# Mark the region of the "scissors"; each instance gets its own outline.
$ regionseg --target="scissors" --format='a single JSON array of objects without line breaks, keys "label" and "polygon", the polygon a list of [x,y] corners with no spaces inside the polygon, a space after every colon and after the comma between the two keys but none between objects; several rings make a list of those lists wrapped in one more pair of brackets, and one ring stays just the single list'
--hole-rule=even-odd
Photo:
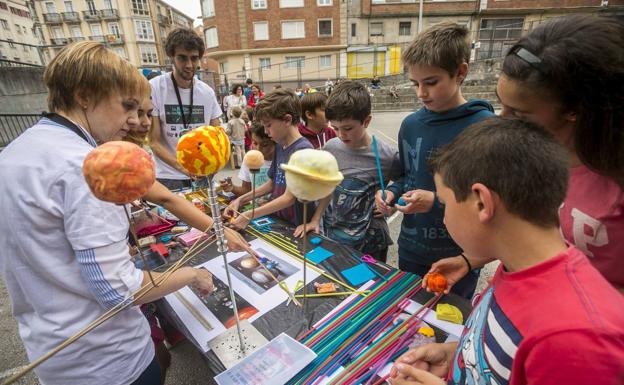
[{"label": "scissors", "polygon": [[287,293],[289,297],[286,303],[287,308],[289,306],[291,302],[295,303],[295,305],[300,306],[301,306],[301,304],[295,297],[296,292],[302,289],[304,285],[302,280],[298,280],[295,285],[294,291],[291,293],[288,287],[284,281],[281,281],[279,285]]},{"label": "scissors", "polygon": [[[389,270],[389,269],[382,265],[370,255],[366,254],[359,257],[360,258],[358,259],[367,264],[373,264],[377,266],[380,266]],[[384,276],[374,269],[369,266],[368,265],[369,270],[370,270],[375,274],[385,281],[387,281],[387,280]]]}]

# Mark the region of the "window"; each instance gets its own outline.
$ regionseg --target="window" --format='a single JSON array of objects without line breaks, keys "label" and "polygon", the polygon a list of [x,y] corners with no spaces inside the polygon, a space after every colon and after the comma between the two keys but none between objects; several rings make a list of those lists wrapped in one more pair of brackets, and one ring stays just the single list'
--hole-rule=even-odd
[{"label": "window", "polygon": [[219,64],[220,72],[221,74],[225,74],[228,73],[228,63],[226,62],[220,62]]},{"label": "window", "polygon": [[8,37],[7,41],[9,42],[8,45],[9,43],[9,47],[14,48],[16,48],[16,44],[15,46],[14,41],[13,39],[9,39]]},{"label": "window", "polygon": [[210,17],[215,16],[215,13],[214,0],[203,0],[202,3],[202,12],[203,17]]},{"label": "window", "polygon": [[260,58],[259,61],[259,65],[261,69],[266,70],[270,70],[271,68],[271,59],[269,58]]},{"label": "window", "polygon": [[151,21],[147,20],[135,20],[135,29],[138,40],[154,41],[154,35]]},{"label": "window", "polygon": [[280,8],[287,8],[304,7],[304,0],[279,0]]},{"label": "window", "polygon": [[332,0],[318,0],[317,3],[318,6],[331,6],[332,4]]},{"label": "window", "polygon": [[285,21],[281,23],[282,35],[282,39],[290,39],[305,38],[304,21]]},{"label": "window", "polygon": [[103,36],[101,26],[98,22],[98,24],[89,24],[92,36]]},{"label": "window", "polygon": [[64,36],[63,31],[61,27],[56,26],[51,28],[51,34],[53,38],[57,39],[64,38]]},{"label": "window", "polygon": [[86,0],[87,7],[89,12],[91,15],[95,15],[97,12],[94,1],[92,0]]},{"label": "window", "polygon": [[351,26],[351,37],[356,37],[356,29],[357,25],[356,23],[352,23]]},{"label": "window", "polygon": [[109,23],[108,25],[109,33],[118,37],[122,36],[121,35],[120,29],[118,23]]},{"label": "window", "polygon": [[158,59],[157,54],[156,47],[152,45],[139,45],[139,47],[141,55],[141,59],[143,64],[158,64]]},{"label": "window", "polygon": [[64,3],[66,13],[67,12],[74,12],[73,5],[72,1],[65,1]]},{"label": "window", "polygon": [[72,38],[73,37],[81,37],[82,35],[81,27],[79,26],[72,26],[70,29]]},{"label": "window", "polygon": [[254,9],[266,9],[267,7],[267,0],[251,0],[251,8]]},{"label": "window", "polygon": [[[103,1],[104,5],[104,9],[109,10],[113,9],[113,5],[111,0],[105,0]],[[125,55],[125,49],[124,51],[124,55]],[[123,48],[120,49],[123,50]],[[126,56],[122,56],[124,57]]]},{"label": "window", "polygon": [[54,2],[47,2],[45,3],[46,13],[56,13],[56,10]]},{"label": "window", "polygon": [[254,24],[253,22],[254,34],[254,40],[268,40],[269,38],[268,26],[268,22],[255,22]]},{"label": "window", "polygon": [[218,40],[218,35],[216,26],[211,28],[207,28],[204,32],[205,34],[206,48],[213,48],[218,46],[219,45]]},{"label": "window", "polygon": [[20,35],[22,34],[21,30],[21,26],[19,24],[15,24],[15,27],[18,35],[19,33]]},{"label": "window", "polygon": [[399,36],[410,36],[411,34],[411,22],[399,22]]},{"label": "window", "polygon": [[113,50],[116,54],[125,59],[127,59],[127,57],[125,49],[122,47],[114,47]]},{"label": "window", "polygon": [[22,26],[24,36],[25,35],[27,34],[27,28],[24,26]]},{"label": "window", "polygon": [[149,8],[147,0],[132,0],[132,12],[136,15],[149,15]]},{"label": "window", "polygon": [[332,65],[332,55],[321,55],[319,58],[319,64],[321,68],[327,67],[331,67]]},{"label": "window", "polygon": [[7,20],[3,19],[0,19],[0,24],[2,25],[3,29],[8,30],[10,29],[9,25]]},{"label": "window", "polygon": [[382,36],[383,34],[383,22],[374,22],[370,23],[370,36]]},{"label": "window", "polygon": [[318,36],[321,37],[328,37],[332,36],[333,33],[332,28],[332,19],[326,19],[324,20],[318,20]]},{"label": "window", "polygon": [[514,42],[521,37],[524,19],[482,19],[479,32],[479,39],[480,47],[478,50],[478,59],[486,59],[490,58],[503,57]]},{"label": "window", "polygon": [[303,68],[304,66],[305,56],[296,56],[290,57],[286,56],[285,59],[285,68]]}]

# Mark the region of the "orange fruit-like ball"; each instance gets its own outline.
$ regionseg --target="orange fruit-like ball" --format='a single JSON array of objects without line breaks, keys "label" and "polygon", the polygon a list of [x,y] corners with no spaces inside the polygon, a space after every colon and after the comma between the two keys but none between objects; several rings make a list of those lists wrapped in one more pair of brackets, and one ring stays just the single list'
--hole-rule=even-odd
[{"label": "orange fruit-like ball", "polygon": [[448,287],[448,283],[444,275],[437,272],[427,274],[426,278],[426,285],[429,290],[440,293],[445,291]]},{"label": "orange fruit-like ball", "polygon": [[179,164],[192,175],[201,176],[211,175],[223,168],[229,159],[231,151],[229,140],[223,128],[219,126],[201,126],[183,135],[179,140],[176,149],[176,157]]},{"label": "orange fruit-like ball", "polygon": [[144,196],[155,181],[155,173],[153,160],[147,152],[135,144],[123,141],[112,141],[97,147],[87,155],[83,163],[83,174],[91,190],[96,197],[101,200],[118,204],[126,204]]}]

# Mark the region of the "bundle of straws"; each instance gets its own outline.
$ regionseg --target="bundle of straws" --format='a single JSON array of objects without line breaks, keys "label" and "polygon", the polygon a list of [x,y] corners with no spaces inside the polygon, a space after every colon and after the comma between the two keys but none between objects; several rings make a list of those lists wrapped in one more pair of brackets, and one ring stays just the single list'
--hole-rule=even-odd
[{"label": "bundle of straws", "polygon": [[376,378],[379,371],[406,351],[423,318],[438,300],[440,296],[433,297],[418,311],[401,322],[398,318],[409,304],[408,300],[421,289],[421,280],[419,276],[399,271],[387,275],[387,281],[377,280],[371,287],[371,293],[365,297],[354,296],[332,315],[326,318],[298,339],[317,354],[317,358],[293,378],[288,385],[314,385],[326,380],[328,385],[347,384],[382,384],[387,377]]}]

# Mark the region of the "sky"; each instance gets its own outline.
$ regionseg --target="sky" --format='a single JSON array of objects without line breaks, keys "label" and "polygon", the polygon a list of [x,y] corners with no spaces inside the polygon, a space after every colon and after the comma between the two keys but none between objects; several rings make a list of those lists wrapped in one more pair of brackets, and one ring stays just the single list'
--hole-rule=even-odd
[{"label": "sky", "polygon": [[167,3],[186,14],[194,19],[194,26],[201,25],[201,20],[196,19],[201,16],[201,9],[200,0],[163,0]]}]

